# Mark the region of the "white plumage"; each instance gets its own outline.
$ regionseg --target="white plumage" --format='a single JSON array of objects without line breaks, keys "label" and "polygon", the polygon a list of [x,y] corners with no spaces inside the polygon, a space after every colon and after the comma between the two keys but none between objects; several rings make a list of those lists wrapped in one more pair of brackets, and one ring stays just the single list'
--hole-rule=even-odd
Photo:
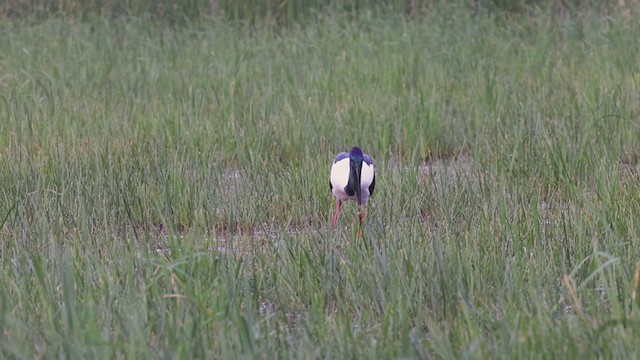
[{"label": "white plumage", "polygon": [[[348,182],[350,173],[350,158],[347,157],[332,164],[330,175],[330,180],[333,194],[338,200],[342,201],[353,200],[357,201],[356,195],[350,196],[346,193],[345,188]],[[366,205],[371,194],[370,195],[369,187],[374,180],[374,167],[364,162],[362,163],[361,184],[361,199],[362,205]]]}]

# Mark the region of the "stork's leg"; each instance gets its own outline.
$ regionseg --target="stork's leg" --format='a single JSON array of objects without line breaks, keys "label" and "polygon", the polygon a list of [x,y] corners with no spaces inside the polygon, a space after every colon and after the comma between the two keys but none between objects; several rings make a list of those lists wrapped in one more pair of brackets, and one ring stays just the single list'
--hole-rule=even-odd
[{"label": "stork's leg", "polygon": [[363,221],[366,216],[366,205],[360,205],[359,208],[359,224],[358,239],[361,239],[362,235]]},{"label": "stork's leg", "polygon": [[332,229],[336,229],[335,228],[339,215],[340,208],[342,204],[342,202],[341,200],[337,200],[336,203],[336,208],[335,213],[333,218]]}]

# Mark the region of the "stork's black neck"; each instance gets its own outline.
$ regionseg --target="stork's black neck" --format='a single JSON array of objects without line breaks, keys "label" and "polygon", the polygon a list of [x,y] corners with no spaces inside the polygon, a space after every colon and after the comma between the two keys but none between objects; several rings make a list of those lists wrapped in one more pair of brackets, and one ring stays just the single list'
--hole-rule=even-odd
[{"label": "stork's black neck", "polygon": [[360,189],[361,187],[361,177],[363,158],[363,154],[360,148],[354,146],[349,153],[350,162],[350,166],[349,179],[347,184],[345,188],[345,192],[350,196],[356,196],[359,204],[361,203]]}]

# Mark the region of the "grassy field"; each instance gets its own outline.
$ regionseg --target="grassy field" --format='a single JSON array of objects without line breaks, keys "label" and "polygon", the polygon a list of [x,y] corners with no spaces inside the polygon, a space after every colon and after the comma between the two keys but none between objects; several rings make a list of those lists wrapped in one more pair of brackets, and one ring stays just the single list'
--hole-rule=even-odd
[{"label": "grassy field", "polygon": [[[219,19],[171,29],[141,18],[77,19],[61,16],[42,21],[0,19],[0,355],[7,358],[421,358],[640,358],[640,298],[635,297],[640,263],[640,58],[639,23],[614,14],[578,13],[498,16],[444,5],[423,16],[412,17],[363,11],[357,16],[328,12],[303,25],[252,27]],[[328,172],[335,153],[358,144],[376,160],[377,181],[362,242],[356,239],[357,208],[344,206],[337,233],[329,231],[334,202],[328,188]]]}]

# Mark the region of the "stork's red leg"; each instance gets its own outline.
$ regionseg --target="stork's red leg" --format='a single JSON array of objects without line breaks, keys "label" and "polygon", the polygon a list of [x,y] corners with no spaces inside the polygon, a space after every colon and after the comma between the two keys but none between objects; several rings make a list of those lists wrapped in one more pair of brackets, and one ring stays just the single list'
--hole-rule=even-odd
[{"label": "stork's red leg", "polygon": [[359,208],[359,224],[358,239],[361,239],[362,235],[363,221],[366,215],[366,209],[364,205],[360,205]]},{"label": "stork's red leg", "polygon": [[337,200],[336,203],[336,208],[335,213],[333,218],[332,229],[336,229],[335,228],[339,215],[340,208],[342,204],[342,202],[341,200]]}]

